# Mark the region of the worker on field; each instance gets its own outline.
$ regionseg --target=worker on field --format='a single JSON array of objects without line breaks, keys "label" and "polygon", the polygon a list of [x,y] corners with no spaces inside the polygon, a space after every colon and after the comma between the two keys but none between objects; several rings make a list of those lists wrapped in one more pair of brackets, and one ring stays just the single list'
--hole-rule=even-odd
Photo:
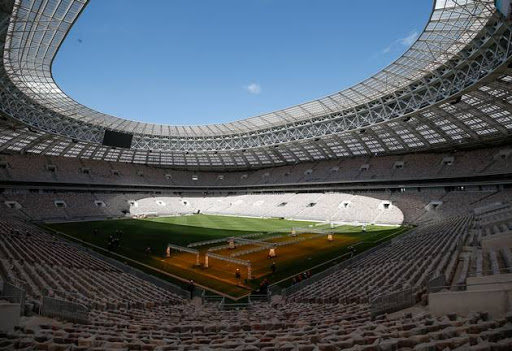
[{"label": "worker on field", "polygon": [[274,261],[271,266],[272,275],[273,274],[276,272],[276,264]]},{"label": "worker on field", "polygon": [[238,281],[239,280],[241,279],[241,275],[240,270],[238,267],[235,272],[235,277]]},{"label": "worker on field", "polygon": [[188,283],[187,290],[189,291],[190,295],[190,299],[192,299],[194,295],[195,289],[195,285],[193,280],[190,280],[189,285]]}]

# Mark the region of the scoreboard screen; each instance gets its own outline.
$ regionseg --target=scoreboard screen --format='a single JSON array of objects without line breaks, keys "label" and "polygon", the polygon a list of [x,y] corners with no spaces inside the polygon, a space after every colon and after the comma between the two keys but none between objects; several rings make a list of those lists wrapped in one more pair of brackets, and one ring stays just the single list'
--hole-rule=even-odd
[{"label": "scoreboard screen", "polygon": [[125,133],[118,132],[109,130],[105,130],[103,141],[103,145],[107,146],[116,147],[127,148],[127,149],[131,148],[132,141],[133,137],[133,134]]}]

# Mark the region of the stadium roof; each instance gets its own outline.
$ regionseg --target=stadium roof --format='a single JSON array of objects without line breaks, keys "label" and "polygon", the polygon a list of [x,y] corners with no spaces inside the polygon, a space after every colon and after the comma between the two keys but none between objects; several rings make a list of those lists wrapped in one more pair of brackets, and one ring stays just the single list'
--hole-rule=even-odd
[{"label": "stadium roof", "polygon": [[[62,42],[88,1],[84,0],[16,0],[11,8],[12,1],[5,1],[3,26],[9,26],[1,34],[5,39],[0,106],[6,116],[31,127],[30,131],[8,141],[0,149],[141,163],[181,167],[228,168],[258,167],[367,154],[383,154],[404,152],[508,138],[512,130],[508,66],[511,36],[510,23],[497,13],[492,0],[436,0],[428,23],[416,42],[397,60],[375,75],[350,88],[320,99],[270,113],[229,123],[195,126],[174,126],[138,122],[104,114],[77,103],[58,87],[52,76],[52,63]],[[134,134],[131,150],[101,146],[105,129]]]}]

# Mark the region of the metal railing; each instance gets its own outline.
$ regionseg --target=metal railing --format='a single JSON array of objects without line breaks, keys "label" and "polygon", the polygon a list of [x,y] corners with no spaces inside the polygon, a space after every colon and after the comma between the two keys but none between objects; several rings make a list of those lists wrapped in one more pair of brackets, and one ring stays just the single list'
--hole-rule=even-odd
[{"label": "metal railing", "polygon": [[426,284],[427,291],[428,293],[432,293],[437,292],[442,290],[445,285],[446,287],[446,278],[444,274],[440,274],[430,279]]},{"label": "metal railing", "polygon": [[500,268],[493,270],[484,270],[477,272],[468,272],[467,277],[467,278],[472,277],[481,277],[495,275],[493,276],[498,276],[502,274],[505,274],[512,273],[512,267],[506,267],[504,268]]},{"label": "metal railing", "polygon": [[12,303],[20,303],[20,310],[22,316],[24,313],[24,308],[26,296],[25,290],[20,287],[16,286],[13,284],[4,281],[3,285],[2,296],[1,294],[0,299],[4,299]]},{"label": "metal railing", "polygon": [[246,309],[250,309],[252,306],[250,302],[245,302],[227,303],[224,299],[219,306],[220,309],[225,310],[235,310]]},{"label": "metal railing", "polygon": [[42,291],[42,296],[57,299],[63,300],[71,302],[80,303],[87,305],[84,301],[85,299],[96,300],[95,294],[90,294],[90,293],[86,295],[78,292],[74,292],[66,290],[57,289],[49,288],[44,288]]},{"label": "metal railing", "polygon": [[254,303],[255,302],[270,302],[270,293],[266,293],[268,294],[253,294],[249,295],[248,299],[250,304]]},{"label": "metal railing", "polygon": [[205,303],[209,303],[218,304],[220,305],[224,303],[225,297],[218,295],[208,295],[204,289],[201,294],[202,301],[203,305]]},{"label": "metal railing", "polygon": [[372,319],[382,314],[386,313],[390,313],[394,312],[413,306],[415,302],[412,292],[412,287],[405,288],[407,289],[396,292],[375,297],[370,300],[370,310]]},{"label": "metal railing", "polygon": [[[438,292],[442,290],[451,291],[467,291],[468,287],[472,287],[483,286],[481,287],[490,286],[504,285],[507,286],[507,287],[512,284],[512,278],[511,280],[501,281],[492,282],[476,283],[469,284],[465,283],[466,284],[452,285],[448,285],[440,286]],[[430,293],[436,293],[433,291],[427,291]]]},{"label": "metal railing", "polygon": [[60,318],[68,321],[80,323],[88,323],[89,319],[89,309],[84,305],[77,303],[56,299],[49,297],[43,297],[42,304],[40,310],[40,315],[55,318]]},{"label": "metal railing", "polygon": [[[6,301],[13,304],[20,304],[21,307],[21,300],[20,296],[0,296],[0,300]],[[23,308],[20,308],[20,314],[23,315]]]}]

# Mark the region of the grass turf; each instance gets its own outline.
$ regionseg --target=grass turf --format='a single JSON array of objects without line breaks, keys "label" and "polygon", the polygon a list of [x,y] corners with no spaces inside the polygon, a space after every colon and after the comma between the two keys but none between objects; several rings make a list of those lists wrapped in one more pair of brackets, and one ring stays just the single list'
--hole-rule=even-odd
[{"label": "grass turf", "polygon": [[[165,248],[168,243],[184,246],[195,242],[248,234],[258,232],[278,232],[289,233],[292,227],[306,227],[310,225],[316,227],[314,222],[293,221],[278,219],[268,219],[204,215],[164,217],[139,220],[134,219],[88,222],[76,222],[53,224],[47,225],[51,228],[103,248],[107,247],[108,237],[118,230],[122,231],[120,247],[114,252],[186,279],[193,279],[203,285],[234,297],[243,296],[256,287],[261,279],[267,278],[275,282],[313,267],[340,256],[348,251],[347,247],[356,244],[359,252],[374,246],[383,238],[401,233],[400,228],[371,226],[367,226],[367,233],[361,234],[361,226],[340,226],[335,228],[335,240],[331,244],[322,236],[311,239],[295,244],[277,248],[278,258],[268,261],[266,250],[238,257],[251,262],[254,280],[246,282],[237,282],[234,276],[235,269],[240,267],[242,278],[246,278],[246,269],[238,265],[210,258],[210,265],[208,269],[193,267],[196,257],[191,254],[174,252],[172,258],[164,258]],[[278,268],[276,274],[271,274],[270,266],[274,260]],[[208,247],[199,247],[201,262]],[[149,245],[152,249],[152,255],[148,257],[144,251]],[[245,250],[251,246],[241,246],[238,250]],[[280,238],[269,241],[276,242],[286,239]],[[229,256],[229,252],[217,252]],[[95,227],[99,230],[98,234],[94,234]]]}]

